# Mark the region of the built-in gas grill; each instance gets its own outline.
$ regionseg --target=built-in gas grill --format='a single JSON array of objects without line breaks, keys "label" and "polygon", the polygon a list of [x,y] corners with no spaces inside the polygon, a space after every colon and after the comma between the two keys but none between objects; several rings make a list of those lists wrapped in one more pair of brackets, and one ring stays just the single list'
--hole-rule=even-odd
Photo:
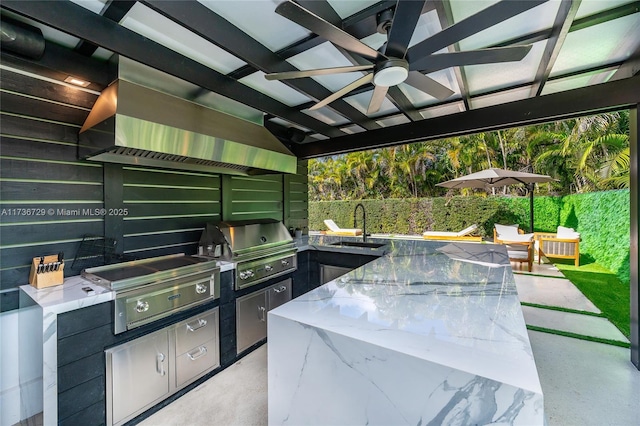
[{"label": "built-in gas grill", "polygon": [[168,316],[174,313],[188,309],[218,298],[220,293],[220,270],[215,261],[208,258],[176,254],[86,269],[82,272],[82,276],[96,284],[107,287],[115,292],[114,331],[117,334]]},{"label": "built-in gas grill", "polygon": [[297,270],[297,250],[290,234],[282,222],[277,221],[261,220],[263,221],[224,222],[217,224],[218,228],[224,236],[228,244],[229,260],[236,263],[235,289],[239,290]]}]

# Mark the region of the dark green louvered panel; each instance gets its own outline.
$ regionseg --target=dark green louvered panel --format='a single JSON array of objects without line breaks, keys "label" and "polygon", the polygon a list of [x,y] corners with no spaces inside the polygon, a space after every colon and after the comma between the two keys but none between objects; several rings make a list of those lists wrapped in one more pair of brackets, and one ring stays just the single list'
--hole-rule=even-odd
[{"label": "dark green louvered panel", "polygon": [[223,186],[223,202],[225,203],[224,220],[231,221],[265,219],[283,220],[283,175],[261,175],[248,177],[234,176],[225,176]]},{"label": "dark green louvered panel", "polygon": [[124,253],[133,257],[148,257],[179,252],[194,254],[200,237],[206,223],[220,221],[221,201],[220,176],[202,173],[131,167],[123,167],[123,206],[127,214],[123,217]]}]

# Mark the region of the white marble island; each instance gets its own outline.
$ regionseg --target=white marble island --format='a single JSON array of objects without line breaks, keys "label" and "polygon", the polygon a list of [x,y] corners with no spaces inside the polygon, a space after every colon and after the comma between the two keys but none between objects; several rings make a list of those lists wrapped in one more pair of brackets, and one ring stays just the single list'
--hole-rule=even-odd
[{"label": "white marble island", "polygon": [[543,397],[511,269],[503,247],[479,244],[395,241],[389,254],[269,312],[268,323],[268,376],[269,424],[299,424],[338,425],[373,424],[456,425],[479,424],[544,424]]}]

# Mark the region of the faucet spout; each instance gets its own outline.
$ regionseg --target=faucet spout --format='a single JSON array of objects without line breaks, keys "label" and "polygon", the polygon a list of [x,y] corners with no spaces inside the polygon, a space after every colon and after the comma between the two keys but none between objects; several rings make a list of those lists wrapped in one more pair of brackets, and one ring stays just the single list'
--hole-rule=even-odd
[{"label": "faucet spout", "polygon": [[361,208],[362,212],[363,230],[363,242],[367,241],[366,220],[366,214],[364,205],[362,203],[358,203],[355,208],[353,213],[354,217],[354,228],[358,228],[357,221],[357,214],[358,208]]}]

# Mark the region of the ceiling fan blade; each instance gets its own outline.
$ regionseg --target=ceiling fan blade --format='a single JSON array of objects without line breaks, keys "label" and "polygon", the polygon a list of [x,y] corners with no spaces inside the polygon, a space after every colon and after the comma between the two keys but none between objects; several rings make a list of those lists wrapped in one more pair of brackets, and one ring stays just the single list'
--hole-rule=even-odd
[{"label": "ceiling fan blade", "polygon": [[451,67],[460,66],[519,61],[523,59],[528,54],[533,45],[521,45],[523,46],[500,47],[458,52],[454,52],[430,55],[414,62],[410,63],[410,70],[420,71],[423,73],[428,73]]},{"label": "ceiling fan blade", "polygon": [[463,39],[535,7],[549,0],[533,0],[521,1],[503,0],[437,33],[432,36],[408,49],[407,56],[409,63],[416,61],[441,49],[451,45]]},{"label": "ceiling fan blade", "polygon": [[275,73],[266,74],[265,77],[268,80],[281,80],[301,78],[319,75],[326,75],[340,73],[345,73],[373,69],[373,65],[362,65],[360,66],[351,66],[327,68],[310,70],[305,70]]},{"label": "ceiling fan blade", "polygon": [[400,0],[397,4],[393,17],[393,23],[389,31],[388,42],[384,55],[402,59],[407,52],[407,48],[421,14],[424,4],[426,0],[415,1],[409,0]]},{"label": "ceiling fan blade", "polygon": [[408,76],[405,82],[419,90],[424,92],[434,97],[439,100],[445,100],[455,93],[454,92],[431,78],[417,71],[411,71]]},{"label": "ceiling fan blade", "polygon": [[389,88],[386,86],[375,86],[375,88],[370,102],[368,107],[367,114],[372,114],[378,112],[386,96],[387,92]]},{"label": "ceiling fan blade", "polygon": [[316,110],[323,107],[355,89],[364,85],[372,81],[373,79],[373,73],[370,73],[362,77],[349,84],[323,100],[312,106],[309,110]]},{"label": "ceiling fan blade", "polygon": [[301,6],[290,0],[282,3],[276,7],[275,12],[335,44],[369,59],[374,60],[379,57],[383,56],[377,51],[363,43],[359,40],[325,20],[319,16],[314,14]]}]

